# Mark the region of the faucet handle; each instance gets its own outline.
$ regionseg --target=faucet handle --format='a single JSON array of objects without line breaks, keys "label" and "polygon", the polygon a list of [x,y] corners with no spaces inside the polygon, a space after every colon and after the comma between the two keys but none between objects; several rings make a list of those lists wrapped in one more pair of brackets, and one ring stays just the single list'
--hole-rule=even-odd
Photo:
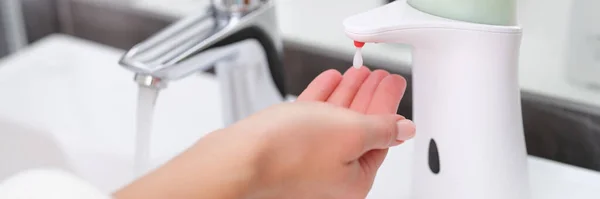
[{"label": "faucet handle", "polygon": [[213,7],[217,9],[218,11],[230,13],[242,13],[251,11],[259,7],[265,0],[212,0],[212,3]]}]

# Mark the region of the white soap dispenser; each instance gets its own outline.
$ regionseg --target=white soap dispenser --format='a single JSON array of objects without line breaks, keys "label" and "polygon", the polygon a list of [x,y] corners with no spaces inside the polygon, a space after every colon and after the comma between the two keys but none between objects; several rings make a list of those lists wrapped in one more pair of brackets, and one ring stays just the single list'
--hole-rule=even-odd
[{"label": "white soap dispenser", "polygon": [[[502,11],[490,12],[505,14],[496,18],[485,15],[485,10],[477,10],[475,5],[488,6],[494,4],[486,4],[479,1],[461,1],[466,4],[473,3],[470,7],[457,0],[453,11],[445,12],[435,11],[441,9],[433,0],[412,3],[405,0],[398,0],[384,6],[347,18],[344,23],[346,34],[354,41],[369,43],[399,43],[411,45],[413,54],[412,60],[414,119],[417,126],[412,177],[412,198],[421,199],[455,198],[466,199],[522,199],[529,198],[529,184],[527,170],[527,155],[523,132],[518,77],[518,60],[522,29],[515,25],[513,14]],[[465,6],[467,13],[460,11],[459,6]],[[452,0],[436,0],[441,3]],[[469,15],[473,16],[471,20],[467,20]]]}]

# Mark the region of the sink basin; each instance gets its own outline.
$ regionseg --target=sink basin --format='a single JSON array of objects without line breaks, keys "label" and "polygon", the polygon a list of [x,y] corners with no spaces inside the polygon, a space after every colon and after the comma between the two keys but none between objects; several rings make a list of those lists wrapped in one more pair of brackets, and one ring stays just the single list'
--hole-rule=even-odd
[{"label": "sink basin", "polygon": [[[137,101],[137,87],[133,82],[133,74],[118,66],[118,61],[123,51],[62,35],[53,35],[38,42],[21,53],[11,56],[0,62],[0,89],[3,93],[0,99],[0,158],[0,180],[20,170],[43,167],[57,167],[73,172],[94,184],[104,191],[112,191],[132,180],[135,126],[135,109]],[[159,165],[188,147],[204,135],[223,126],[221,110],[220,95],[216,80],[207,74],[198,74],[198,76],[171,83],[168,89],[161,92],[157,101],[153,128],[151,154],[154,166]]]},{"label": "sink basin", "polygon": [[[63,35],[54,35],[41,40],[26,50],[0,61],[0,142],[0,181],[10,175],[26,169],[44,167],[57,167],[70,171],[108,193],[124,185],[132,180],[133,167],[132,163],[134,144],[135,108],[137,96],[137,87],[132,81],[133,75],[116,64],[123,51]],[[151,147],[152,166],[158,166],[185,149],[206,134],[223,126],[219,88],[215,79],[206,73],[172,83],[169,88],[161,92],[156,106]],[[531,183],[532,198],[548,199],[577,198],[592,198],[598,195],[599,173],[534,157],[529,157],[529,175]],[[391,150],[377,177],[369,199],[409,198],[413,142],[409,141],[401,146]]]}]

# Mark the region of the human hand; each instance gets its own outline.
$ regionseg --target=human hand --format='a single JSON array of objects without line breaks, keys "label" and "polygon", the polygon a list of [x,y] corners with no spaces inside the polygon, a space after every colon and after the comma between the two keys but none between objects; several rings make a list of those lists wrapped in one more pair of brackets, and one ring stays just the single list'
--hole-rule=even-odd
[{"label": "human hand", "polygon": [[232,130],[237,132],[259,125],[264,132],[257,135],[262,137],[263,142],[256,151],[254,173],[252,179],[253,188],[248,193],[245,198],[341,198],[346,199],[365,198],[371,187],[376,173],[384,158],[384,150],[400,144],[414,135],[414,126],[400,116],[391,114],[381,115],[366,115],[340,107],[318,102],[298,102],[274,106],[251,117],[237,124]]},{"label": "human hand", "polygon": [[[260,192],[255,198],[364,198],[368,194],[378,169],[385,158],[388,147],[395,146],[414,136],[414,124],[395,113],[406,87],[406,81],[398,75],[393,75],[381,70],[371,72],[365,67],[358,69],[351,68],[343,76],[338,72],[333,70],[327,71],[318,76],[299,97],[297,103],[258,114],[244,122],[260,126],[270,126],[274,129],[267,147],[264,159],[261,163],[259,175],[267,188],[266,192]],[[319,104],[303,102],[324,102],[335,105],[340,108]],[[265,119],[274,115],[278,118]]]}]

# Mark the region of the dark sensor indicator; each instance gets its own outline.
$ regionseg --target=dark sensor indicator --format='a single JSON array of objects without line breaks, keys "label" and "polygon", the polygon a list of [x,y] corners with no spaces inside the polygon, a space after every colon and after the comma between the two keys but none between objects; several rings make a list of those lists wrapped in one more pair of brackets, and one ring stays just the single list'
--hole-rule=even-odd
[{"label": "dark sensor indicator", "polygon": [[429,143],[428,156],[428,164],[430,169],[434,174],[438,174],[440,171],[440,161],[438,149],[437,145],[434,139],[431,139]]}]

